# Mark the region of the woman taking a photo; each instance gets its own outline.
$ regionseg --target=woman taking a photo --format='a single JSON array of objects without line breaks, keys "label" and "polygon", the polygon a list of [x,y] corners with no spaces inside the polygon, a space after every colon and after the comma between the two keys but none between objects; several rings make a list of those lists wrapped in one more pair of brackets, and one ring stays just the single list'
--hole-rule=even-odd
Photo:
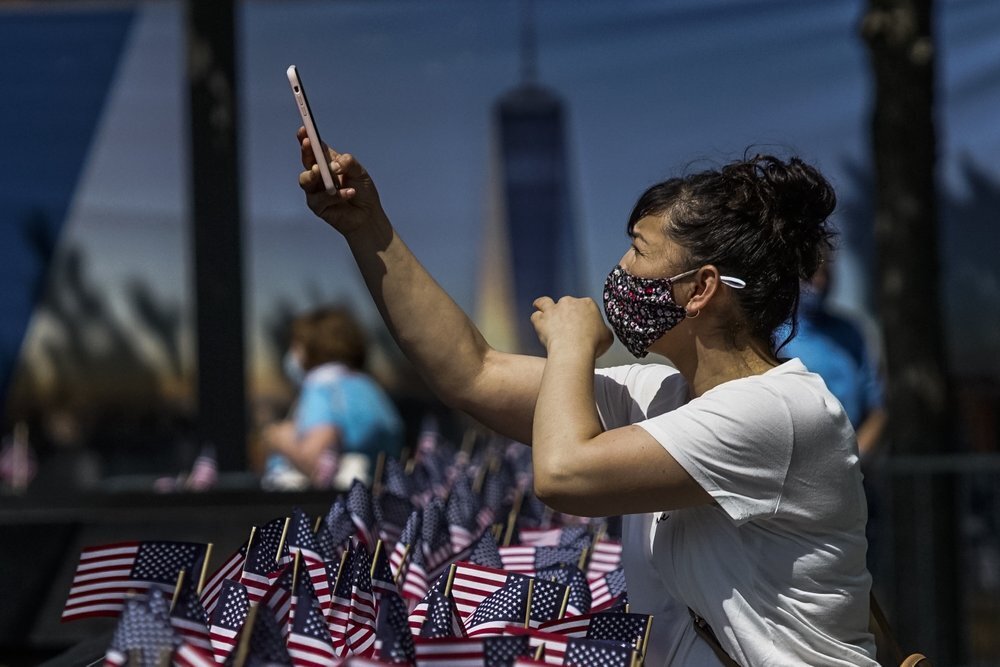
[{"label": "woman taking a photo", "polygon": [[780,360],[773,334],[795,312],[800,280],[812,274],[828,241],[827,219],[836,204],[833,191],[819,172],[799,160],[760,156],[652,186],[640,197],[627,222],[627,251],[605,280],[604,311],[619,340],[637,357],[659,353],[673,364],[639,364],[595,370],[596,359],[610,347],[613,338],[593,300],[539,295],[531,318],[547,357],[541,358],[499,352],[489,346],[475,326],[416,260],[388,221],[371,178],[352,156],[326,149],[341,191],[325,193],[304,130],[298,136],[305,171],[298,178],[311,210],[345,237],[377,306],[396,340],[441,399],[499,432],[532,446],[536,494],[556,510],[583,516],[625,515],[624,556],[631,611],[654,614],[646,664],[720,665],[715,649],[697,634],[692,614],[708,623],[726,654],[741,665],[876,665],[874,641],[867,629],[871,578],[865,566],[865,505],[855,435],[843,410],[819,378],[796,360]]}]

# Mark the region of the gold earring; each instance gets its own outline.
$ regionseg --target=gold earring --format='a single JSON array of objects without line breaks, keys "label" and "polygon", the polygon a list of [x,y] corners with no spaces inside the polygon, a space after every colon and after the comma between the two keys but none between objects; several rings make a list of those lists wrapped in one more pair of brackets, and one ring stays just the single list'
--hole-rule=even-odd
[{"label": "gold earring", "polygon": [[697,318],[700,314],[700,309],[699,311],[695,311],[694,315],[690,314],[690,312],[686,310],[685,311],[687,320],[688,319],[693,319]]}]

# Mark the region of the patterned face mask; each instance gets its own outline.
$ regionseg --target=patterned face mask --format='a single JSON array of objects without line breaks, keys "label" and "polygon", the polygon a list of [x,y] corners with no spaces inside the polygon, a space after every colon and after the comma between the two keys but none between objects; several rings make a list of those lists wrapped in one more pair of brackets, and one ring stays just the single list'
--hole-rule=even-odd
[{"label": "patterned face mask", "polygon": [[645,357],[649,346],[686,317],[686,309],[676,304],[672,292],[673,281],[694,273],[697,269],[688,271],[668,279],[635,277],[618,264],[607,277],[603,293],[605,314],[619,340],[623,343],[630,353],[638,358]]},{"label": "patterned face mask", "polygon": [[[619,340],[623,343],[630,353],[639,358],[646,356],[648,347],[686,317],[686,309],[675,302],[672,290],[673,282],[695,273],[699,269],[692,269],[667,279],[655,278],[640,278],[629,273],[618,264],[607,277],[603,293],[605,314]],[[733,288],[741,289],[747,285],[743,280],[727,276],[720,276],[720,281]]]}]

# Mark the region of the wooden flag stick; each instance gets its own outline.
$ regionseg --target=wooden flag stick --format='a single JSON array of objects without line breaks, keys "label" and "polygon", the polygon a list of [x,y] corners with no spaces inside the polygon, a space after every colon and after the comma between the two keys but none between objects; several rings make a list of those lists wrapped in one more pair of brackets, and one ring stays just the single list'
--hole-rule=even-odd
[{"label": "wooden flag stick", "polygon": [[533,658],[536,662],[542,660],[542,656],[545,646],[544,642],[541,642],[535,651]]},{"label": "wooden flag stick", "polygon": [[296,550],[293,560],[292,580],[291,581],[291,593],[293,597],[296,593],[300,562],[301,558],[301,550]]},{"label": "wooden flag stick", "polygon": [[343,572],[344,567],[350,548],[350,546],[342,552],[342,553],[340,562],[335,580],[331,589],[331,594],[336,591]]},{"label": "wooden flag stick", "polygon": [[595,545],[606,537],[607,524],[602,522],[598,527],[597,531],[594,536],[593,543],[591,544]]},{"label": "wooden flag stick", "polygon": [[639,656],[637,651],[633,650],[630,662],[630,667],[640,667],[641,663]]},{"label": "wooden flag stick", "polygon": [[530,626],[531,609],[533,594],[534,582],[534,578],[529,578],[528,587],[526,609],[524,624],[524,628],[529,628]]},{"label": "wooden flag stick", "polygon": [[503,539],[502,546],[510,546],[510,542],[513,536],[514,529],[516,524],[517,514],[515,511],[511,511],[508,516],[505,535]]},{"label": "wooden flag stick", "polygon": [[291,517],[286,517],[283,527],[282,532],[276,554],[275,555],[275,562],[280,561],[281,554],[285,545],[288,530],[290,523]]},{"label": "wooden flag stick", "polygon": [[196,594],[200,596],[204,586],[207,575],[208,566],[213,550],[213,543],[208,543],[206,549],[196,589]]},{"label": "wooden flag stick", "polygon": [[376,543],[375,548],[373,553],[372,562],[370,569],[370,576],[373,576],[375,571],[377,560],[383,547],[383,542],[381,538],[379,538]]},{"label": "wooden flag stick", "polygon": [[160,650],[156,664],[156,667],[170,667],[171,663],[171,659],[174,651],[172,647],[165,647]]},{"label": "wooden flag stick", "polygon": [[592,545],[591,547],[587,547],[582,550],[580,557],[578,561],[578,568],[582,571],[586,572],[586,568],[590,555],[592,552]]},{"label": "wooden flag stick", "polygon": [[323,521],[323,515],[318,515],[314,523],[313,530],[314,534],[318,533],[318,531]]},{"label": "wooden flag stick", "polygon": [[250,639],[256,619],[259,605],[254,604],[250,607],[247,618],[242,628],[238,645],[236,650],[234,662],[234,667],[244,667],[249,653],[249,643]]},{"label": "wooden flag stick", "polygon": [[380,451],[378,454],[376,459],[374,473],[371,486],[372,490],[372,495],[376,498],[381,495],[382,489],[382,478],[384,474],[386,455],[384,451]]},{"label": "wooden flag stick", "polygon": [[449,572],[444,593],[445,597],[448,597],[451,593],[451,591],[457,567],[457,563],[452,563],[449,568]]},{"label": "wooden flag stick", "polygon": [[178,575],[169,609],[172,613],[177,602],[186,573],[186,569],[181,569]]},{"label": "wooden flag stick", "polygon": [[476,435],[475,431],[472,427],[468,427],[463,434],[462,442],[460,447],[460,451],[470,458],[472,456],[476,439]]},{"label": "wooden flag stick", "polygon": [[482,488],[484,484],[489,465],[487,463],[483,463],[478,469],[472,483],[472,490],[477,496],[482,492]]},{"label": "wooden flag stick", "polygon": [[571,586],[567,585],[564,594],[559,613],[557,619],[563,619],[568,606],[568,600],[570,592],[570,587]]},{"label": "wooden flag stick", "polygon": [[399,569],[395,576],[395,582],[398,587],[401,578],[403,574],[405,565],[411,549],[411,544],[406,544],[403,554],[400,561]]},{"label": "wooden flag stick", "polygon": [[647,620],[646,626],[639,649],[643,657],[646,652],[648,641],[651,631],[653,616],[650,614]]},{"label": "wooden flag stick", "polygon": [[498,523],[494,523],[491,527],[491,531],[495,540],[499,541],[504,530],[504,524]]}]

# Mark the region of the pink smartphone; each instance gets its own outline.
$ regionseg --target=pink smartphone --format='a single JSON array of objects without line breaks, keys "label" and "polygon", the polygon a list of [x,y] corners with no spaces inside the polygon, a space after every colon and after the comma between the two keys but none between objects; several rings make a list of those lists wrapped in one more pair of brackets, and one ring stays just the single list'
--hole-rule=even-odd
[{"label": "pink smartphone", "polygon": [[290,84],[305,128],[324,184],[325,190],[330,193],[338,192],[338,186],[329,168],[328,158],[324,153],[322,143],[306,94],[301,78],[295,65],[290,65],[286,72]]}]

